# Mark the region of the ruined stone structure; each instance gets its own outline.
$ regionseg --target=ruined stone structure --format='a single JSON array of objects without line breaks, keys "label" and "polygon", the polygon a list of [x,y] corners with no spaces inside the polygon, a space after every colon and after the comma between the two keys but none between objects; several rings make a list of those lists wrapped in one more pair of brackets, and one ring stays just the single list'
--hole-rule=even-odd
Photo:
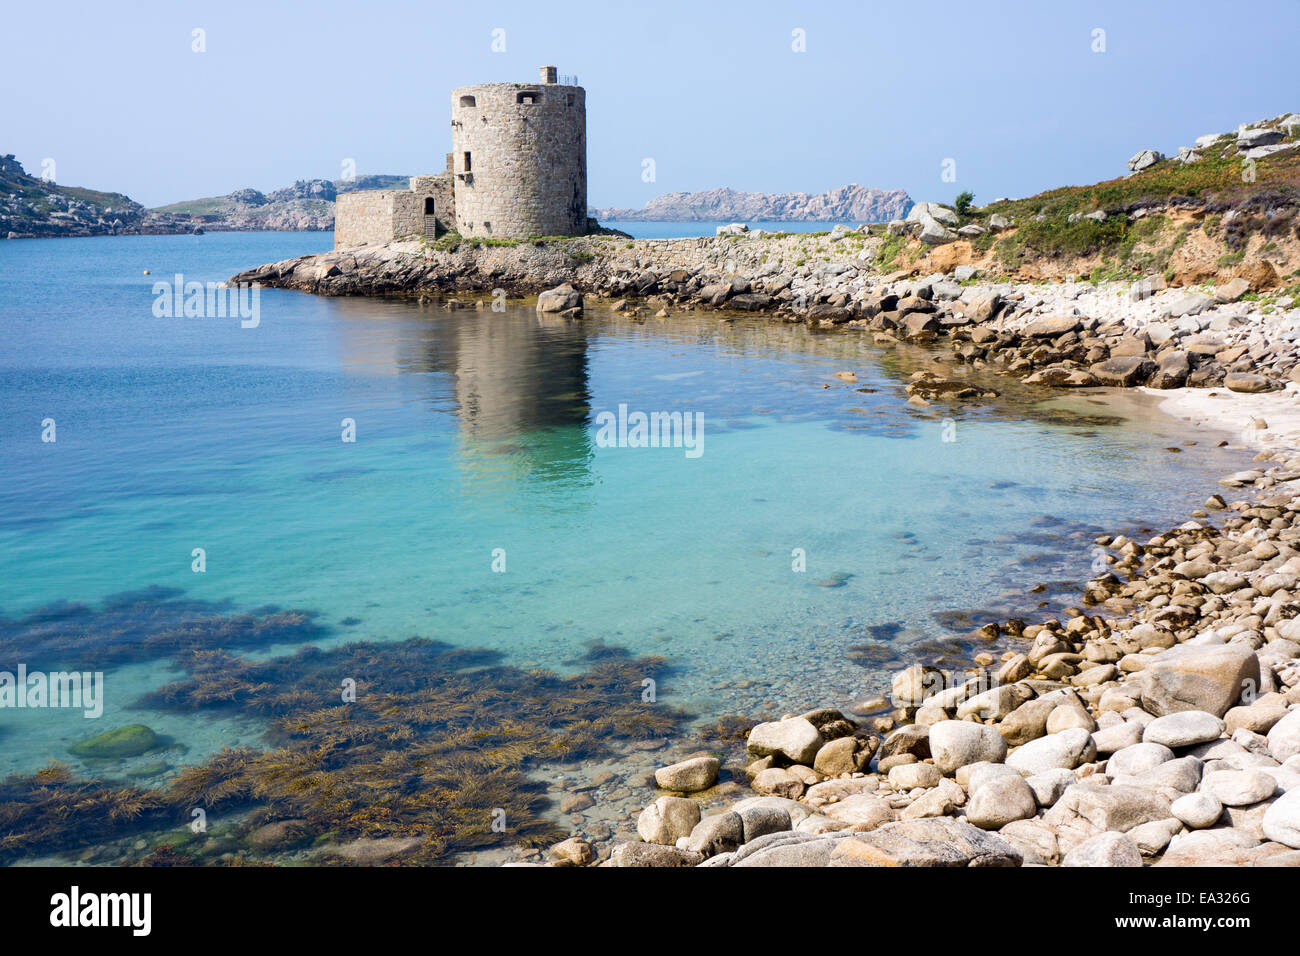
[{"label": "ruined stone structure", "polygon": [[335,203],[334,249],[345,248],[411,237],[426,237],[430,239],[455,228],[455,205],[452,175],[452,156],[447,154],[447,171],[435,176],[411,177],[409,190],[360,190],[339,194]]},{"label": "ruined stone structure", "polygon": [[585,91],[581,86],[558,83],[555,66],[542,67],[539,84],[500,83],[461,87],[452,92],[452,129],[457,229],[464,236],[509,238],[583,234],[587,229],[587,204]]},{"label": "ruined stone structure", "polygon": [[447,155],[446,171],[438,175],[412,177],[409,190],[354,191],[337,196],[334,245],[336,249],[417,237],[430,238],[452,229],[467,237],[522,238],[555,235],[579,235],[587,232],[585,90],[574,83],[560,83],[554,66],[544,66],[538,84],[500,83],[461,87],[452,92],[452,153]]}]

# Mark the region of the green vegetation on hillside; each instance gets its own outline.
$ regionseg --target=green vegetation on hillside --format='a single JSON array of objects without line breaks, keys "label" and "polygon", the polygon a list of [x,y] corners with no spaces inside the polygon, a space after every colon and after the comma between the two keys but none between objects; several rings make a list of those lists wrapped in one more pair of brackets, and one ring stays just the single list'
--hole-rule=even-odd
[{"label": "green vegetation on hillside", "polygon": [[[989,217],[998,213],[1015,223],[1014,233],[979,237],[973,244],[980,253],[994,249],[1001,265],[1011,271],[1033,258],[1065,259],[1100,255],[1116,272],[1160,272],[1167,266],[1170,254],[1185,240],[1193,226],[1186,225],[1164,239],[1159,253],[1135,254],[1138,242],[1152,243],[1170,226],[1164,215],[1131,221],[1128,214],[1144,208],[1157,209],[1181,205],[1210,212],[1202,227],[1209,234],[1218,232],[1224,210],[1248,204],[1253,199],[1266,198],[1270,205],[1300,205],[1300,149],[1281,151],[1249,163],[1234,153],[1230,136],[1207,149],[1200,160],[1187,164],[1168,158],[1142,172],[1090,185],[1061,187],[1025,199],[1000,201],[967,213],[970,221],[986,224]],[[1105,218],[1084,218],[1101,211]]]}]

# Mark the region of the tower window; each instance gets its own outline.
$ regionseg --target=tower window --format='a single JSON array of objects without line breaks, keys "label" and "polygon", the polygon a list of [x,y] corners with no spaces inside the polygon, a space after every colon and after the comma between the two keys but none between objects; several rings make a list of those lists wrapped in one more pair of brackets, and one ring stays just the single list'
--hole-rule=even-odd
[{"label": "tower window", "polygon": [[463,172],[471,172],[472,170],[471,154],[468,150],[463,153]]},{"label": "tower window", "polygon": [[576,99],[575,94],[570,93],[566,95],[566,106],[571,107],[575,105]]},{"label": "tower window", "polygon": [[535,105],[540,95],[535,91],[519,91],[516,98],[517,104],[526,105]]},{"label": "tower window", "polygon": [[472,95],[462,95],[460,98],[459,104],[461,108],[469,107],[471,108],[476,107],[476,98]]}]

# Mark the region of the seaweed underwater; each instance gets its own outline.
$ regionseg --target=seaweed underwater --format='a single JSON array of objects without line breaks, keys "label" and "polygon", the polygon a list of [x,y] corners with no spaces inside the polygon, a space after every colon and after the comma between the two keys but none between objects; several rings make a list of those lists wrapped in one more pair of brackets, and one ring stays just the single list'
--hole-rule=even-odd
[{"label": "seaweed underwater", "polygon": [[[147,601],[134,601],[135,617],[120,604],[105,607],[106,627],[97,627],[97,613],[77,604],[71,614],[43,612],[39,621],[3,622],[0,650],[20,647],[26,626],[40,631],[47,651],[66,651],[79,635],[78,659],[119,661],[168,656],[185,676],[142,697],[134,707],[190,714],[239,714],[265,721],[265,748],[229,747],[151,789],[79,777],[63,763],[0,780],[0,862],[114,845],[131,847],[125,856],[144,865],[252,864],[292,860],[426,864],[446,862],[460,852],[491,847],[548,845],[567,835],[545,815],[551,804],[545,787],[529,773],[550,762],[604,758],[622,743],[680,733],[688,715],[671,705],[642,701],[642,681],[662,681],[668,670],[663,658],[602,655],[574,676],[507,666],[495,651],[462,648],[420,637],[398,642],[358,642],[327,649],[308,645],[293,654],[255,661],[229,650],[284,640],[287,632],[327,634],[308,614],[267,609],[265,614],[224,617],[182,601],[183,608],[147,607]],[[190,828],[196,814],[212,826]],[[385,851],[368,857],[363,849],[376,846]]]}]

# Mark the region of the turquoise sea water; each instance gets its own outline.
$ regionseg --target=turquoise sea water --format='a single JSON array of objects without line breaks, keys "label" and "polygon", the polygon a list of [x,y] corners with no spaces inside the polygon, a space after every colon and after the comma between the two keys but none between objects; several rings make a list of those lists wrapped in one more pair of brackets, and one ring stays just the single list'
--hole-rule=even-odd
[{"label": "turquoise sea water", "polygon": [[[99,610],[115,595],[154,587],[233,612],[272,606],[316,612],[322,643],[423,637],[505,651],[507,662],[566,670],[595,644],[666,656],[677,671],[660,693],[705,715],[843,703],[883,688],[887,673],[852,662],[862,649],[885,644],[899,653],[1004,614],[1031,612],[1024,590],[1041,580],[1077,583],[1088,578],[1090,538],[1100,530],[1177,523],[1242,456],[1206,441],[1169,453],[1185,437],[1149,413],[1122,422],[1096,395],[1054,399],[989,378],[1005,399],[980,406],[920,409],[905,403],[906,377],[932,355],[881,350],[855,334],[820,335],[760,318],[723,323],[703,313],[640,321],[592,307],[581,321],[544,319],[528,308],[450,311],[406,300],[332,299],[264,289],[256,329],[231,318],[155,318],[154,281],[220,281],[244,267],[329,248],[330,235],[277,233],[0,242],[0,631],[25,635],[64,601]],[[127,708],[174,674],[163,663],[129,658],[106,663],[106,714],[96,722],[69,711],[0,711],[0,771],[32,770],[97,730],[139,720],[185,745],[192,762],[228,744],[257,742],[258,724]],[[703,414],[703,455],[690,459],[681,448],[599,447],[594,416],[618,408]],[[23,658],[0,666],[53,670],[67,661]],[[356,442],[341,441],[344,418],[355,421]],[[42,442],[43,420],[54,419],[57,441]],[[192,571],[194,548],[206,552],[206,572]]]}]

